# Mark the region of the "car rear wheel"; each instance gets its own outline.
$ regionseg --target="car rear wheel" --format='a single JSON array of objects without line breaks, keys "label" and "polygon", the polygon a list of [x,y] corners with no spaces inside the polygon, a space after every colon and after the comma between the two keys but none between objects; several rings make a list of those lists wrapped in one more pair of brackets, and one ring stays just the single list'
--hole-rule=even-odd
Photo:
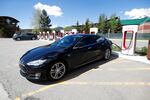
[{"label": "car rear wheel", "polygon": [[66,71],[66,65],[62,62],[54,62],[56,63],[52,64],[52,66],[49,71],[49,76],[48,74],[49,78],[49,79],[54,80],[59,80],[60,79],[65,75]]},{"label": "car rear wheel", "polygon": [[105,61],[106,60],[110,59],[111,54],[111,50],[110,49],[106,49],[104,57]]},{"label": "car rear wheel", "polygon": [[32,40],[35,40],[37,38],[33,37],[32,36]]},{"label": "car rear wheel", "polygon": [[22,39],[18,38],[16,40],[18,41]]}]

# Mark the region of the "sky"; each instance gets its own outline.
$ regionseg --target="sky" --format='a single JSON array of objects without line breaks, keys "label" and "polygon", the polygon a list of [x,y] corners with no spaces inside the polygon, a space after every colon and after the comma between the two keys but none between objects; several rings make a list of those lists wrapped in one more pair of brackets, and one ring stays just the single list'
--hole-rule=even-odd
[{"label": "sky", "polygon": [[32,23],[34,11],[38,9],[41,10],[45,9],[47,12],[51,20],[52,27],[62,26],[63,27],[71,25],[75,25],[78,20],[80,25],[81,24],[85,23],[86,19],[89,18],[91,22],[96,23],[94,22],[98,22],[98,18],[100,14],[104,14],[109,18],[112,14],[116,14],[118,16],[122,19],[127,19],[142,18],[146,16],[150,17],[150,0],[0,0],[0,16],[10,16],[15,18],[20,21],[19,24],[20,28],[25,29],[33,28],[32,27]]}]

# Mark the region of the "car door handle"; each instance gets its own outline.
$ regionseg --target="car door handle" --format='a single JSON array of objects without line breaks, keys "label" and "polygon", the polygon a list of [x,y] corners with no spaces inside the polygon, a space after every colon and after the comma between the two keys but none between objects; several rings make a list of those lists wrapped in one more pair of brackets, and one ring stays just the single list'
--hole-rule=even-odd
[{"label": "car door handle", "polygon": [[88,49],[91,49],[93,47],[88,47]]}]

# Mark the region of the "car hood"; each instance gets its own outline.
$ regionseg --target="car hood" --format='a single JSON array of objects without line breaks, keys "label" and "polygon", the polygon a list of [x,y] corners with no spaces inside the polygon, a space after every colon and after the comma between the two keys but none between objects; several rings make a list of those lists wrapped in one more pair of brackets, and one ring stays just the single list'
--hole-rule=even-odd
[{"label": "car hood", "polygon": [[54,46],[46,45],[48,46],[43,46],[35,48],[27,52],[22,56],[20,60],[22,61],[20,62],[27,63],[31,61],[42,59],[43,59],[50,56],[51,57],[57,56],[59,54],[65,50],[65,48],[63,47]]}]

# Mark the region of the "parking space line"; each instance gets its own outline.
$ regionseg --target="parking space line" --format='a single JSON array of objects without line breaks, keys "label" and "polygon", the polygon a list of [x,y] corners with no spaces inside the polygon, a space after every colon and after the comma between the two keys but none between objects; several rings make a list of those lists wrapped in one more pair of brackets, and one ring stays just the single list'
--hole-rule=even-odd
[{"label": "parking space line", "polygon": [[[57,84],[54,84],[42,87],[42,88],[29,92],[21,95],[21,97],[26,97],[31,96],[38,93],[49,89],[50,88],[54,87],[63,83],[64,82],[61,82]],[[16,97],[15,100],[21,100],[21,98],[20,97]]]},{"label": "parking space line", "polygon": [[150,68],[107,68],[103,69],[91,69],[94,71],[103,71],[101,70],[110,71],[150,71]]},{"label": "parking space line", "polygon": [[101,86],[150,86],[150,82],[65,82],[60,84],[65,85],[88,85]]},{"label": "parking space line", "polygon": [[15,100],[21,100],[20,97],[16,97]]},{"label": "parking space line", "polygon": [[45,86],[39,89],[32,91],[28,93],[22,94],[20,98],[19,96],[18,98],[17,96],[15,99],[16,100],[21,100],[21,98],[22,97],[26,97],[31,96],[33,95],[47,90],[58,85],[86,85],[101,86],[145,86],[150,87],[150,82],[104,82],[106,81],[102,82],[103,81],[97,82],[87,82],[81,81],[77,82],[79,81],[69,82],[70,81],[66,82],[68,81],[65,82],[59,82],[61,83],[51,85]]}]

